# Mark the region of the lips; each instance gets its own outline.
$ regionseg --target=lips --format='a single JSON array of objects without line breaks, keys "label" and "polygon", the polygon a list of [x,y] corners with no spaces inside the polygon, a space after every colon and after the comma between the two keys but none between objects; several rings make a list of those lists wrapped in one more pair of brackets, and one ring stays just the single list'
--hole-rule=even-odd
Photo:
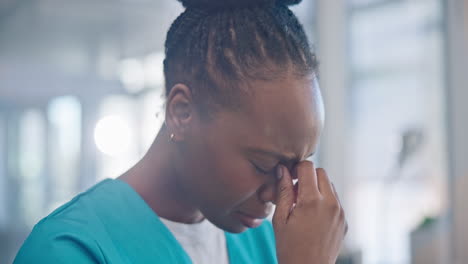
[{"label": "lips", "polygon": [[265,218],[267,217],[267,215],[257,216],[252,216],[252,215],[241,212],[237,212],[236,217],[237,215],[237,217],[243,225],[249,228],[254,228],[260,226]]}]

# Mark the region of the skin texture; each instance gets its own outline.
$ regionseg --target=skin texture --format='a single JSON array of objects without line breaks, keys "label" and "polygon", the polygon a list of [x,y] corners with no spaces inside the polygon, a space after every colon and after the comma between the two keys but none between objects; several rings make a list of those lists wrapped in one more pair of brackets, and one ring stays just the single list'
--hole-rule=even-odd
[{"label": "skin texture", "polygon": [[[202,119],[193,101],[190,88],[183,84],[175,84],[167,98],[165,123],[148,152],[142,160],[120,178],[130,184],[159,216],[176,222],[196,223],[206,219],[227,232],[240,233],[248,228],[242,220],[242,214],[257,218],[264,218],[271,212],[273,203],[277,204],[274,216],[274,226],[277,239],[277,250],[280,263],[302,263],[306,259],[327,263],[334,263],[344,236],[346,227],[344,214],[329,180],[324,171],[317,173],[311,162],[304,161],[316,151],[324,120],[323,104],[317,80],[314,75],[300,78],[289,73],[286,77],[272,81],[252,81],[249,85],[254,92],[245,98],[245,107],[236,111],[218,111],[210,120]],[[299,186],[293,186],[292,178],[299,179]]]},{"label": "skin texture", "polygon": [[343,208],[333,185],[323,169],[315,169],[314,163],[307,161],[302,161],[295,168],[299,186],[296,194],[291,180],[294,176],[284,167],[280,166],[277,173],[283,176],[278,185],[278,198],[277,207],[273,219],[276,241],[278,263],[283,264],[288,263],[323,263],[330,264],[335,263],[339,253],[343,239],[347,232],[348,228]]}]

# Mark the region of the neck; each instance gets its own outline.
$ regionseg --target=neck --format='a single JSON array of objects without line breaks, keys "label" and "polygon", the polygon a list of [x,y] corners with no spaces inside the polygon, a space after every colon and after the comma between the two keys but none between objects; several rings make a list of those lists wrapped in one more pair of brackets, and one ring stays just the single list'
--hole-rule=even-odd
[{"label": "neck", "polygon": [[188,223],[196,223],[203,220],[203,216],[196,206],[190,203],[190,200],[179,187],[180,186],[177,182],[178,176],[175,167],[175,163],[173,158],[176,152],[174,143],[170,142],[170,138],[164,125],[152,145],[144,157],[132,168],[118,178],[129,184],[145,201],[156,214],[161,217],[175,222]]}]

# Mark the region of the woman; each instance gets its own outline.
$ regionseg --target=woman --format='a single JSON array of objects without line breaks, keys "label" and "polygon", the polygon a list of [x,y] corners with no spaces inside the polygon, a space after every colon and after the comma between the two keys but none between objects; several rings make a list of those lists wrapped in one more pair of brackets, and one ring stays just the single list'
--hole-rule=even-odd
[{"label": "woman", "polygon": [[[166,110],[165,123],[145,157],[126,173],[115,180],[105,180],[58,209],[37,224],[18,254],[15,263],[274,263],[334,263],[347,229],[344,214],[333,186],[323,169],[317,169],[306,159],[315,153],[324,118],[322,101],[316,76],[317,64],[302,27],[287,5],[296,4],[301,0],[246,0],[242,1],[192,0],[181,0],[186,9],[175,21],[168,32],[165,46]],[[276,204],[272,226],[269,221],[263,221],[272,210],[272,204]],[[294,178],[298,179],[298,185],[292,186]]]}]

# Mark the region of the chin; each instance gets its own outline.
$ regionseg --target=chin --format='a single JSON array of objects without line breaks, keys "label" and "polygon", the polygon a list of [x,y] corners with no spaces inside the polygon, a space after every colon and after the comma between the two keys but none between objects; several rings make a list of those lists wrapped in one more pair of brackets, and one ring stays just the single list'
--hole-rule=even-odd
[{"label": "chin", "polygon": [[216,218],[211,218],[207,217],[208,220],[213,224],[219,228],[227,232],[232,233],[240,233],[245,232],[248,228],[238,221],[233,217],[229,215],[227,216],[220,218],[222,219]]},{"label": "chin", "polygon": [[242,225],[242,224],[238,224],[234,226],[230,226],[229,228],[223,228],[224,231],[231,233],[237,233],[235,234],[245,232],[248,228]]}]

